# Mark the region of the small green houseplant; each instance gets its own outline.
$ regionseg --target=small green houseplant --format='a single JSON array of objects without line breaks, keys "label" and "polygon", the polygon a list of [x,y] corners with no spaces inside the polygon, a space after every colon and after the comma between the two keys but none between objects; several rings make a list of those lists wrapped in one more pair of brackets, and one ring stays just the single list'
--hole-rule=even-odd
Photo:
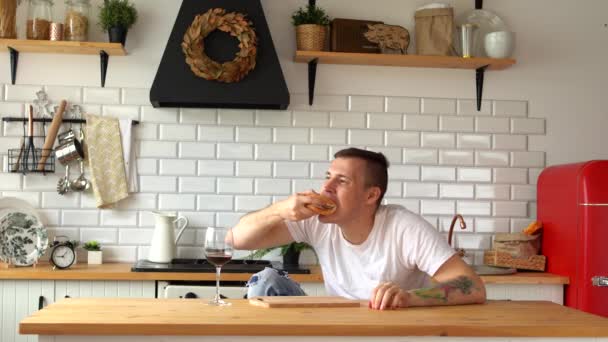
[{"label": "small green houseplant", "polygon": [[83,246],[84,249],[87,250],[88,258],[88,264],[102,264],[102,255],[101,246],[98,241],[93,240],[85,243]]},{"label": "small green houseplant", "polygon": [[128,1],[130,0],[104,0],[104,4],[100,7],[99,18],[99,24],[103,30],[108,32],[110,42],[120,42],[124,47],[128,31],[133,25],[137,21],[138,15],[137,11],[133,4]]},{"label": "small green houseplant", "polygon": [[249,257],[258,259],[277,249],[280,249],[280,254],[283,258],[283,264],[287,266],[297,266],[299,263],[299,257],[301,252],[308,249],[311,250],[316,254],[311,246],[306,243],[302,242],[293,242],[286,245],[270,248],[260,249],[251,254]]},{"label": "small green houseplant", "polygon": [[309,4],[306,9],[300,8],[292,14],[292,23],[296,28],[297,50],[313,51],[322,51],[325,45],[330,19],[323,9]]}]

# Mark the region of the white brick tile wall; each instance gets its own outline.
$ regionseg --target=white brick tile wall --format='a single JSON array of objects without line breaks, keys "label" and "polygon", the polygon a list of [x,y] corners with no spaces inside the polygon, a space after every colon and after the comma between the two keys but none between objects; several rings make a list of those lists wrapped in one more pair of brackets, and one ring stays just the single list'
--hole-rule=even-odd
[{"label": "white brick tile wall", "polygon": [[150,102],[149,97],[149,89],[141,88],[142,89],[132,88],[122,88],[122,99],[121,103],[125,105],[149,105]]},{"label": "white brick tile wall", "polygon": [[196,160],[172,159],[165,159],[159,161],[159,173],[162,175],[196,175]]},{"label": "white brick tile wall", "polygon": [[278,143],[308,143],[310,134],[309,132],[311,130],[307,128],[274,128],[274,133],[273,142]]},{"label": "white brick tile wall", "polygon": [[406,97],[386,97],[386,107],[387,112],[402,113],[420,113],[420,99],[416,98]]},{"label": "white brick tile wall", "polygon": [[493,148],[499,150],[527,150],[528,140],[526,135],[516,135],[494,134],[493,137]]},{"label": "white brick tile wall", "polygon": [[511,132],[514,134],[545,134],[545,119],[529,118],[516,118],[511,120]]},{"label": "white brick tile wall", "polygon": [[235,175],[235,167],[233,161],[206,160],[202,160],[198,162],[198,174],[201,175],[229,176]]},{"label": "white brick tile wall", "polygon": [[434,183],[424,183],[404,182],[404,192],[406,197],[416,197],[433,198],[437,198],[438,184]]},{"label": "white brick tile wall", "polygon": [[377,113],[371,113],[367,115],[367,128],[372,129],[395,129],[401,128],[403,120],[402,114],[397,114],[389,113],[385,114]]},{"label": "white brick tile wall", "polygon": [[444,116],[441,116],[439,123],[440,131],[457,132],[474,132],[474,117]]},{"label": "white brick tile wall", "polygon": [[494,183],[504,183],[523,184],[527,183],[527,170],[518,168],[494,168],[493,173]]},{"label": "white brick tile wall", "polygon": [[405,148],[403,154],[403,162],[406,164],[438,164],[438,151],[433,149],[415,149]]},{"label": "white brick tile wall", "polygon": [[460,115],[472,115],[477,116],[488,115],[492,115],[492,101],[486,100],[482,100],[481,110],[479,112],[477,109],[477,101],[473,99],[462,99],[457,101],[457,113]]},{"label": "white brick tile wall", "polygon": [[236,140],[239,142],[261,142],[263,143],[272,141],[272,130],[273,129],[269,128],[237,127],[236,134]]},{"label": "white brick tile wall", "polygon": [[349,105],[349,111],[370,112],[383,112],[385,108],[384,107],[385,102],[384,97],[376,96],[360,96],[350,96]]},{"label": "white brick tile wall", "polygon": [[180,116],[181,116],[180,122],[186,124],[201,124],[212,125],[217,123],[217,109],[187,108],[182,108]]},{"label": "white brick tile wall", "polygon": [[212,177],[179,177],[179,193],[216,193],[216,179]]},{"label": "white brick tile wall", "polygon": [[247,178],[218,178],[218,193],[223,194],[249,194],[253,192],[253,179]]},{"label": "white brick tile wall", "polygon": [[321,112],[293,112],[293,122],[294,126],[299,127],[329,127],[329,113]]},{"label": "white brick tile wall", "polygon": [[485,133],[508,133],[510,130],[510,121],[508,118],[480,117],[476,117],[476,132]]},{"label": "white brick tile wall", "polygon": [[291,160],[291,145],[267,144],[257,144],[255,150],[255,159],[260,160]]},{"label": "white brick tile wall", "polygon": [[196,140],[197,130],[195,125],[171,125],[162,124],[160,127],[160,140],[174,140],[181,141]]},{"label": "white brick tile wall", "polygon": [[[541,118],[529,118],[527,101],[483,100],[481,112],[477,112],[475,99],[454,99],[344,95],[335,96],[317,95],[313,106],[308,106],[308,94],[292,94],[292,105],[288,111],[258,110],[152,108],[149,104],[149,89],[107,88],[68,86],[46,86],[48,93],[75,103],[82,102],[85,112],[142,120],[134,130],[134,143],[137,148],[139,192],[131,194],[112,210],[98,210],[93,193],[60,195],[55,192],[56,183],[65,170],[59,165],[55,174],[24,176],[0,171],[0,195],[22,198],[39,208],[51,236],[60,232],[81,240],[101,240],[105,245],[105,261],[134,262],[138,256],[146,258],[154,221],[150,210],[176,211],[189,218],[191,228],[179,243],[178,255],[201,257],[201,232],[204,227],[216,225],[231,226],[245,213],[284,199],[296,191],[320,188],[335,152],[346,147],[358,147],[384,153],[391,163],[386,203],[400,204],[420,214],[445,234],[454,213],[464,213],[468,228],[456,235],[455,245],[471,249],[468,256],[480,263],[481,249],[488,248],[494,232],[521,231],[536,215],[536,181],[545,164],[545,153],[529,151],[528,136],[545,135],[547,121]],[[23,116],[25,106],[42,86],[4,86],[2,96],[10,102],[0,102],[0,115]],[[0,144],[5,147],[19,145],[23,126],[1,123]],[[4,154],[2,160],[6,166],[7,158]]]},{"label": "white brick tile wall", "polygon": [[159,194],[159,209],[164,210],[195,210],[195,195],[191,194]]},{"label": "white brick tile wall", "polygon": [[259,110],[261,111],[257,111],[255,119],[255,124],[259,126],[272,126],[287,127],[292,125],[292,121],[291,112],[287,111],[263,110]]},{"label": "white brick tile wall", "polygon": [[458,182],[490,182],[492,179],[492,170],[487,168],[458,168],[457,173],[457,178]]},{"label": "white brick tile wall", "polygon": [[438,131],[438,117],[433,115],[414,115],[406,114],[404,117],[404,129],[411,131]]},{"label": "white brick tile wall", "polygon": [[159,176],[140,176],[139,184],[140,186],[140,192],[152,193],[161,192],[176,192],[177,188],[177,177]]},{"label": "white brick tile wall", "polygon": [[528,111],[527,108],[527,101],[494,101],[494,115],[499,116],[527,116]]},{"label": "white brick tile wall", "polygon": [[425,98],[422,98],[422,114],[456,114],[456,100],[452,99]]},{"label": "white brick tile wall", "polygon": [[389,167],[388,172],[389,179],[394,180],[420,180],[420,167],[416,166],[393,165]]},{"label": "white brick tile wall", "polygon": [[179,145],[179,156],[183,158],[215,158],[215,152],[216,148],[215,144],[211,143],[204,143],[184,142],[180,142]]},{"label": "white brick tile wall", "polygon": [[330,127],[337,128],[366,128],[366,117],[365,113],[359,113],[337,112],[332,112],[329,116],[330,123]]},{"label": "white brick tile wall", "polygon": [[421,176],[423,181],[454,181],[456,172],[455,168],[447,167],[439,167],[423,166]]},{"label": "white brick tile wall", "polygon": [[254,114],[255,114],[253,110],[247,110],[225,109],[219,109],[218,114],[218,123],[221,125],[242,125],[249,126],[253,125],[254,121]]},{"label": "white brick tile wall", "polygon": [[140,106],[130,106],[108,105],[103,105],[101,114],[104,116],[117,118],[124,119],[139,120],[140,112]]},{"label": "white brick tile wall", "polygon": [[474,155],[472,151],[445,150],[441,150],[439,153],[439,164],[444,165],[451,165],[472,166],[474,163]]},{"label": "white brick tile wall", "polygon": [[516,167],[534,167],[536,168],[545,166],[545,152],[511,152],[511,166]]},{"label": "white brick tile wall", "polygon": [[311,128],[311,142],[314,144],[346,144],[347,140],[347,131],[344,129],[335,129],[315,128]]},{"label": "white brick tile wall", "polygon": [[202,141],[217,142],[229,142],[234,141],[235,134],[234,133],[234,127],[230,126],[200,126],[198,130],[198,139]]},{"label": "white brick tile wall", "polygon": [[[120,104],[120,89],[116,88],[83,88],[83,103],[104,104]],[[31,97],[26,100],[27,101],[31,101]]]},{"label": "white brick tile wall", "polygon": [[217,144],[218,152],[217,154],[219,159],[252,159],[253,155],[253,146],[249,144],[218,143],[220,144]]},{"label": "white brick tile wall", "polygon": [[471,184],[440,184],[440,198],[474,198],[474,186]]},{"label": "white brick tile wall", "polygon": [[386,131],[385,136],[385,144],[388,146],[412,147],[416,147],[420,146],[420,133],[414,132],[392,131]]},{"label": "white brick tile wall", "polygon": [[455,147],[455,134],[451,133],[431,133],[423,132],[421,136],[422,143],[422,147],[429,148],[451,148]]},{"label": "white brick tile wall", "polygon": [[137,226],[137,212],[133,211],[120,211],[114,210],[112,211],[101,211],[101,222],[100,220],[102,226]]},{"label": "white brick tile wall", "polygon": [[510,197],[510,189],[509,185],[489,185],[479,184],[475,186],[476,199],[491,199],[508,200]]},{"label": "white brick tile wall", "polygon": [[493,216],[497,216],[504,217],[504,216],[511,217],[527,217],[528,213],[527,202],[505,201],[497,201],[493,203]]},{"label": "white brick tile wall", "polygon": [[61,218],[61,224],[67,226],[73,225],[80,226],[95,226],[99,224],[99,212],[95,210],[63,210]]},{"label": "white brick tile wall", "polygon": [[307,178],[310,176],[309,165],[307,162],[274,162],[274,176],[281,178]]},{"label": "white brick tile wall", "polygon": [[197,195],[197,210],[209,210],[213,211],[218,210],[222,210],[226,211],[233,210],[233,204],[234,200],[233,196],[221,195]]},{"label": "white brick tile wall", "polygon": [[253,176],[265,176],[269,177],[272,176],[272,162],[268,161],[236,161],[236,176],[252,177]]}]

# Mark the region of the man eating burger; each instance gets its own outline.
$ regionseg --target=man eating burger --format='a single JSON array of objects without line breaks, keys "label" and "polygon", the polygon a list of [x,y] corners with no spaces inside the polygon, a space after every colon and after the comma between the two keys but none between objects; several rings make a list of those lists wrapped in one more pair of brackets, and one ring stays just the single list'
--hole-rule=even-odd
[{"label": "man eating burger", "polygon": [[[423,218],[401,206],[381,204],[388,182],[388,162],[383,154],[354,148],[349,148],[337,152],[326,174],[326,178],[319,192],[310,191],[298,193],[258,211],[244,215],[233,229],[234,249],[256,249],[274,247],[296,241],[309,243],[316,251],[322,271],[327,295],[369,300],[369,308],[381,310],[418,306],[447,305],[483,303],[486,297],[484,284],[479,277],[455,252],[448,244],[445,238]],[[268,268],[251,277],[247,297],[274,295],[306,295],[296,283],[272,269]]]}]

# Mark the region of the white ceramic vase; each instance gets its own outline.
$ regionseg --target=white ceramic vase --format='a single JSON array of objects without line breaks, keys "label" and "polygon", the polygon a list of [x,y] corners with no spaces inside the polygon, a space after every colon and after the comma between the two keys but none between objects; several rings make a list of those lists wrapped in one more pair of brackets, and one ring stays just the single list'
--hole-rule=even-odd
[{"label": "white ceramic vase", "polygon": [[486,34],[484,41],[484,45],[487,56],[491,58],[508,58],[512,55],[514,47],[515,41],[515,33],[508,31],[497,31]]},{"label": "white ceramic vase", "polygon": [[88,264],[102,264],[102,251],[88,251],[87,255],[88,257]]}]

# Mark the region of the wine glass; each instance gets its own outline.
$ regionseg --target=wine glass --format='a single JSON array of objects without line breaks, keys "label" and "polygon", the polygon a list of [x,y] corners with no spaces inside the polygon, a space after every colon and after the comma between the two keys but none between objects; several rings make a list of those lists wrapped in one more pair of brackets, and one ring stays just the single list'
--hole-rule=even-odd
[{"label": "wine glass", "polygon": [[216,294],[214,299],[207,304],[221,306],[230,305],[232,304],[221,300],[219,287],[220,279],[221,267],[232,259],[233,251],[233,238],[232,231],[228,228],[208,227],[206,231],[204,246],[204,250],[207,260],[212,264],[216,266]]}]

